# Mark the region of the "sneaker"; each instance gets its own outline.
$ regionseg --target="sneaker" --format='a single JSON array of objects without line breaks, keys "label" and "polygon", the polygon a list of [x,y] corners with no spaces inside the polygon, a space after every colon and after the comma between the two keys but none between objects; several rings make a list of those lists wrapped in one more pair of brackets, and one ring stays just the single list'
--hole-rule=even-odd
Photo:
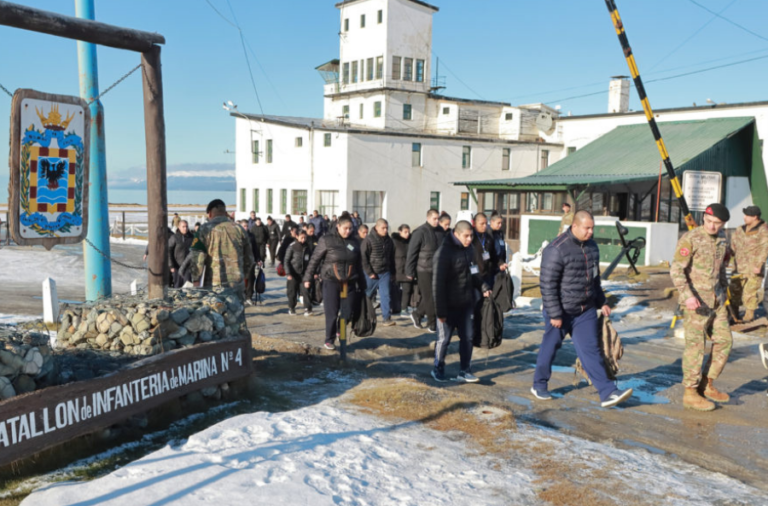
[{"label": "sneaker", "polygon": [[430,333],[436,333],[436,326],[431,326],[427,328],[427,331]]},{"label": "sneaker", "polygon": [[601,404],[602,407],[611,407],[615,406],[629,398],[633,392],[632,388],[624,390],[617,390],[612,393],[607,400],[603,401]]},{"label": "sneaker", "polygon": [[766,347],[765,343],[760,343],[759,348],[760,354],[763,366],[767,369],[768,369],[768,349],[766,349]]},{"label": "sneaker", "polygon": [[438,382],[447,382],[448,380],[445,376],[445,374],[437,369],[433,369],[431,372],[431,375],[434,380]]},{"label": "sneaker", "polygon": [[476,383],[480,381],[478,377],[474,376],[471,372],[461,371],[454,380],[458,382],[471,383]]},{"label": "sneaker", "polygon": [[303,316],[308,317],[312,317],[314,315],[313,311],[310,311],[308,310],[304,312]]},{"label": "sneaker", "polygon": [[396,324],[393,320],[389,319],[387,319],[383,321],[382,326],[386,327],[395,326]]},{"label": "sneaker", "polygon": [[292,315],[296,315],[296,314],[295,310],[289,309],[288,314],[294,316]]},{"label": "sneaker", "polygon": [[408,312],[404,310],[399,313],[399,317],[404,318],[409,316]]},{"label": "sneaker", "polygon": [[374,309],[376,309],[380,308],[380,304],[381,305],[379,301],[376,301],[373,305]]},{"label": "sneaker", "polygon": [[531,393],[536,399],[541,400],[552,400],[553,398],[551,394],[546,390],[541,390],[534,387],[530,389]]},{"label": "sneaker", "polygon": [[248,306],[253,306],[254,304],[253,300],[249,299],[245,301],[245,305]]},{"label": "sneaker", "polygon": [[420,318],[417,317],[416,313],[411,313],[410,317],[413,323],[414,327],[418,329],[422,329],[423,328],[421,325]]},{"label": "sneaker", "polygon": [[332,351],[336,349],[336,347],[333,343],[327,342],[325,343],[324,344],[324,348]]}]

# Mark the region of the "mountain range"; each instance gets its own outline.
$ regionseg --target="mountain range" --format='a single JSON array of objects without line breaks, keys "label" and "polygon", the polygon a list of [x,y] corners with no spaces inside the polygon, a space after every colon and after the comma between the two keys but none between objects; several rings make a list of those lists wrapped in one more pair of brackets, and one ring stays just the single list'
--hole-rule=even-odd
[{"label": "mountain range", "polygon": [[[234,191],[236,187],[235,164],[215,163],[208,164],[198,163],[187,163],[167,165],[167,191]],[[146,189],[146,170],[145,166],[139,166],[108,175],[108,188],[113,189],[135,190]]]}]

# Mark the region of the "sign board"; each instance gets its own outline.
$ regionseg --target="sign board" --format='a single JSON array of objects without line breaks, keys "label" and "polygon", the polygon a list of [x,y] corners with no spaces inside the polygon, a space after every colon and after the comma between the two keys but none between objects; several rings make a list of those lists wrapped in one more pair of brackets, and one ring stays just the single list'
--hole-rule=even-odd
[{"label": "sign board", "polygon": [[683,192],[690,211],[704,211],[710,203],[721,202],[722,188],[722,174],[718,172],[700,171],[684,171],[682,180]]},{"label": "sign board", "polygon": [[227,382],[248,375],[252,369],[250,338],[202,344],[154,356],[132,364],[129,368],[104,377],[44,389],[11,398],[0,403],[0,467],[35,454],[45,449],[119,422],[188,393]]},{"label": "sign board", "polygon": [[21,88],[14,93],[11,111],[10,170],[10,227],[13,240],[19,245],[42,245],[49,249],[55,245],[81,242],[87,233],[88,173],[89,165],[90,113],[87,103],[79,97],[48,94]]}]

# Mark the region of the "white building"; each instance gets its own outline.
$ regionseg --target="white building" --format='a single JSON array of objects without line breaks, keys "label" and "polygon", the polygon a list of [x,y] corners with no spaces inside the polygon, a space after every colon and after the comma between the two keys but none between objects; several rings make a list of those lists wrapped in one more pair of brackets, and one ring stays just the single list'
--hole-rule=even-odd
[{"label": "white building", "polygon": [[557,161],[564,151],[562,142],[543,140],[543,135],[554,134],[557,112],[541,104],[514,107],[507,103],[452,98],[438,95],[440,79],[430,79],[432,16],[439,9],[419,0],[347,0],[336,5],[340,14],[340,58],[317,67],[324,79],[324,118],[287,117],[232,113],[236,120],[237,215],[244,218],[252,209],[258,216],[295,214],[316,209],[329,216],[345,210],[358,211],[366,223],[385,216],[395,228],[401,223],[420,224],[429,207],[447,211],[454,216],[461,210],[477,210],[469,191],[452,185],[457,180],[523,177],[534,173]]}]

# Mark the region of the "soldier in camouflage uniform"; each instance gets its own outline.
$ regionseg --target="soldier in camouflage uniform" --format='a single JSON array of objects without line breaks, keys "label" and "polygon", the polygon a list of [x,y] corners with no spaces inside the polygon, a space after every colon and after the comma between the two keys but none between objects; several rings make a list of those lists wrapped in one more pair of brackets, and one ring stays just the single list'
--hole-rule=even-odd
[{"label": "soldier in camouflage uniform", "polygon": [[574,218],[574,214],[571,209],[571,205],[565,201],[562,205],[562,210],[564,214],[561,220],[558,236],[566,230],[572,225]]},{"label": "soldier in camouflage uniform", "polygon": [[[727,283],[725,274],[727,246],[722,229],[730,217],[726,207],[716,203],[707,207],[703,220],[703,225],[688,232],[678,241],[670,273],[673,282],[680,294],[679,301],[685,308],[685,347],[682,363],[685,392],[683,402],[685,408],[703,411],[714,410],[716,405],[706,399],[718,402],[727,402],[730,396],[714,388],[713,382],[721,373],[728,359],[732,346],[732,337],[725,304]],[[713,343],[705,373],[701,374],[707,336],[712,338]]]},{"label": "soldier in camouflage uniform", "polygon": [[245,282],[247,275],[256,265],[249,241],[242,227],[229,220],[224,202],[217,199],[209,204],[207,210],[209,221],[201,226],[191,250],[193,255],[191,269],[193,279],[199,279],[205,269],[202,287],[230,287],[235,289],[243,300],[245,296]]},{"label": "soldier in camouflage uniform", "polygon": [[743,209],[745,225],[736,229],[731,240],[731,247],[736,264],[736,269],[739,275],[732,278],[730,288],[731,297],[730,301],[737,316],[740,308],[742,301],[746,309],[743,321],[748,322],[754,320],[754,313],[760,302],[764,276],[764,268],[768,255],[768,227],[761,218],[761,209],[756,206],[749,206]]}]

